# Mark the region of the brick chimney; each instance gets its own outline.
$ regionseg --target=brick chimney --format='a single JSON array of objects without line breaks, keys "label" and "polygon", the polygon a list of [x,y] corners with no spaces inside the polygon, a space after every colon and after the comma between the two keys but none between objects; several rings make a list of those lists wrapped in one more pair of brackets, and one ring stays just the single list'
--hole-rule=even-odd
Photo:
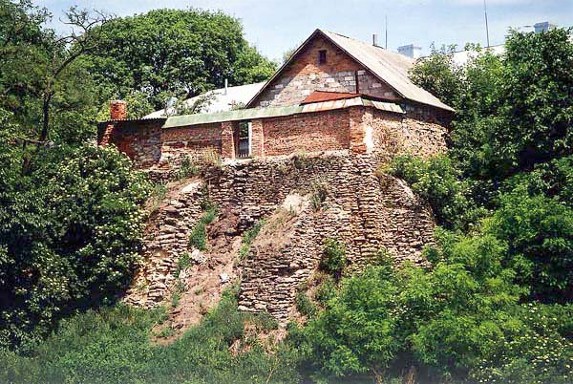
[{"label": "brick chimney", "polygon": [[110,119],[113,120],[123,120],[127,119],[127,104],[125,101],[119,100],[113,100],[110,104]]},{"label": "brick chimney", "polygon": [[116,123],[114,122],[117,120],[123,120],[127,119],[127,102],[120,100],[115,100],[110,102],[110,122],[106,126],[101,139],[99,143],[100,146],[104,147],[109,144]]}]

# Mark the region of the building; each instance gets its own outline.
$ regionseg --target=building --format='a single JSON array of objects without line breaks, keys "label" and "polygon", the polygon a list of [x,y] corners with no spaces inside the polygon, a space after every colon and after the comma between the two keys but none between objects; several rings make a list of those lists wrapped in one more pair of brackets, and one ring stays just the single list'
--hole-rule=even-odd
[{"label": "building", "polygon": [[174,164],[186,156],[195,158],[214,153],[226,160],[248,157],[262,158],[304,152],[345,151],[356,154],[373,153],[388,157],[401,152],[431,155],[445,150],[445,134],[454,111],[431,94],[412,83],[407,74],[415,61],[402,55],[338,34],[316,29],[266,84],[261,87],[247,104],[245,109],[203,114],[130,120],[126,119],[125,105],[120,102],[113,104],[111,120],[99,124],[98,141],[101,145],[112,143],[132,158],[137,166],[144,168]]}]

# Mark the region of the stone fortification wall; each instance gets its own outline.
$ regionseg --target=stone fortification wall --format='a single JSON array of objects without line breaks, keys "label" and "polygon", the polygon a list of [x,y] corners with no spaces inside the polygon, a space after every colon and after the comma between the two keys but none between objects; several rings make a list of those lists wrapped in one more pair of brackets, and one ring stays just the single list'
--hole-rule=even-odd
[{"label": "stone fortification wall", "polygon": [[[416,198],[404,182],[388,175],[377,174],[377,161],[373,155],[350,156],[343,153],[332,153],[316,157],[296,156],[288,158],[241,162],[205,170],[201,180],[194,182],[166,201],[158,210],[148,226],[144,259],[146,260],[125,300],[130,303],[149,307],[168,299],[176,279],[177,263],[182,254],[197,255],[195,262],[209,264],[219,245],[229,243],[228,239],[218,238],[220,231],[209,229],[209,244],[215,251],[199,253],[188,245],[189,235],[202,214],[200,202],[207,197],[218,206],[219,216],[213,227],[225,227],[225,233],[232,234],[234,244],[250,228],[261,219],[266,220],[247,257],[237,262],[236,274],[241,276],[240,306],[243,311],[268,311],[284,325],[292,316],[297,291],[316,270],[327,238],[336,239],[346,245],[350,271],[360,268],[382,249],[386,250],[399,262],[406,260],[419,262],[423,246],[431,243],[434,223],[430,209],[421,201]],[[301,203],[295,209],[286,204],[293,199]],[[320,192],[323,197],[317,205],[311,203],[317,196]],[[189,274],[190,282],[195,278]]]},{"label": "stone fortification wall", "polygon": [[[297,290],[311,275],[318,265],[326,238],[335,238],[346,245],[350,269],[359,268],[373,258],[382,249],[387,250],[398,261],[411,260],[418,263],[424,245],[431,243],[434,224],[432,215],[428,207],[416,198],[405,183],[388,175],[376,176],[376,162],[373,156],[333,156],[310,158],[296,157],[279,161],[264,161],[237,164],[219,169],[212,169],[206,176],[210,197],[228,212],[232,212],[240,218],[238,226],[243,230],[282,207],[289,196],[306,195],[307,201],[312,199],[318,187],[326,192],[326,198],[319,210],[311,204],[306,204],[301,212],[292,216],[292,225],[273,234],[267,246],[255,243],[249,255],[241,264],[242,271],[240,305],[243,310],[266,310],[284,324],[292,313]],[[266,225],[281,227],[271,220]]]}]

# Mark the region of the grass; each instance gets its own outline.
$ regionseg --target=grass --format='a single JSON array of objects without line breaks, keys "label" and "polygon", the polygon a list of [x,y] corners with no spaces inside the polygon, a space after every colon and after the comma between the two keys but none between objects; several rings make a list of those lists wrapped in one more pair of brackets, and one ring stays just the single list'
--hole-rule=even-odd
[{"label": "grass", "polygon": [[260,220],[251,228],[245,232],[242,241],[241,246],[239,250],[239,260],[243,260],[247,258],[251,248],[252,243],[260,231],[264,224],[264,220]]},{"label": "grass", "polygon": [[210,205],[205,205],[206,209],[204,214],[197,224],[194,227],[191,232],[189,239],[189,245],[204,252],[207,248],[207,234],[206,229],[208,225],[212,223],[215,219],[217,215],[217,207],[212,204],[208,204]]},{"label": "grass", "polygon": [[[62,322],[58,331],[46,340],[33,347],[29,356],[19,356],[14,353],[0,350],[0,382],[13,383],[119,383],[123,384],[138,383],[296,383],[300,379],[293,364],[284,360],[281,353],[268,355],[258,341],[248,339],[243,326],[247,321],[261,330],[274,326],[267,316],[258,316],[237,311],[236,293],[226,292],[217,308],[208,313],[201,324],[188,330],[180,339],[168,346],[153,345],[149,340],[151,330],[162,318],[164,310],[140,310],[121,305],[96,311],[89,311]],[[244,351],[234,355],[229,347],[238,340],[244,345],[250,343]]]}]

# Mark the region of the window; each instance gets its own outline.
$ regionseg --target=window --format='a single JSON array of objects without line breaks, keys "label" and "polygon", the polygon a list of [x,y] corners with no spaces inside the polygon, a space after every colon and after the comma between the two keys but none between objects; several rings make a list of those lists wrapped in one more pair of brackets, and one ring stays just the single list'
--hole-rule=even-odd
[{"label": "window", "polygon": [[325,50],[319,50],[318,61],[319,65],[324,64],[326,64],[327,58],[326,53],[327,55],[327,51]]}]

